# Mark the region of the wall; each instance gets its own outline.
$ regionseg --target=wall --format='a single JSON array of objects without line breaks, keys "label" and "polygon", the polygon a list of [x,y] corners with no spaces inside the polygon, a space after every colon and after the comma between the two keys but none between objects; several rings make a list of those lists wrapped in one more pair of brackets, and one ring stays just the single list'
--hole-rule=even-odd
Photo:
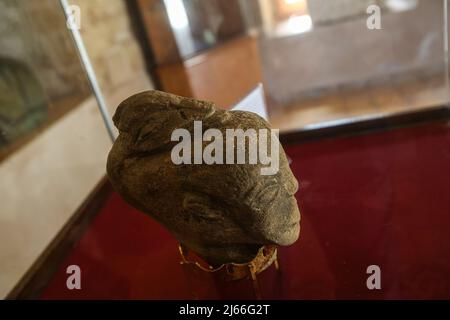
[{"label": "wall", "polygon": [[314,24],[324,24],[345,19],[349,19],[356,16],[362,16],[366,14],[366,10],[370,4],[374,4],[382,6],[385,1],[379,0],[335,0],[331,1],[325,0],[308,0],[308,10]]},{"label": "wall", "polygon": [[390,77],[404,73],[442,70],[443,63],[442,26],[442,2],[436,0],[420,1],[420,5],[414,10],[396,13],[382,12],[382,30],[369,30],[366,26],[366,16],[333,24],[319,26],[304,34],[281,38],[261,38],[260,46],[263,63],[263,72],[267,93],[276,105],[285,105],[326,90],[358,85],[367,81],[385,81]]},{"label": "wall", "polygon": [[80,6],[81,12],[81,33],[89,54],[101,87],[106,93],[114,91],[116,87],[120,86],[130,81],[135,77],[145,73],[145,63],[141,48],[133,31],[135,22],[130,18],[125,0],[71,0],[70,3]]},{"label": "wall", "polygon": [[[4,297],[9,292],[85,198],[104,174],[107,153],[111,147],[111,143],[105,130],[94,99],[91,97],[76,107],[34,139],[0,164],[0,202],[2,206],[0,213],[0,297]],[[76,0],[82,10],[82,32],[88,52],[93,58],[94,68],[99,75],[101,86],[104,90],[112,113],[118,103],[131,94],[152,88],[151,81],[144,71],[144,63],[138,43],[133,34],[124,0]]]}]

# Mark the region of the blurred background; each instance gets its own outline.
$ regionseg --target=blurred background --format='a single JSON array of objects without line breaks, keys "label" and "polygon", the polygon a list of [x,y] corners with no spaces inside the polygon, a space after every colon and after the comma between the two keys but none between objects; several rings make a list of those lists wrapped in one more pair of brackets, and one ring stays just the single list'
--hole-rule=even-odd
[{"label": "blurred background", "polygon": [[[282,131],[303,130],[319,125],[438,106],[448,103],[446,56],[444,49],[445,30],[443,0],[70,0],[69,4],[77,15],[80,33],[111,115],[120,102],[132,94],[149,89],[157,89],[185,96],[213,101],[223,108],[230,108],[261,82],[263,86],[271,124]],[[0,296],[5,297],[105,174],[106,157],[111,143],[63,12],[58,0],[0,0]],[[379,26],[373,15],[379,13]],[[368,8],[380,9],[368,13]]]}]

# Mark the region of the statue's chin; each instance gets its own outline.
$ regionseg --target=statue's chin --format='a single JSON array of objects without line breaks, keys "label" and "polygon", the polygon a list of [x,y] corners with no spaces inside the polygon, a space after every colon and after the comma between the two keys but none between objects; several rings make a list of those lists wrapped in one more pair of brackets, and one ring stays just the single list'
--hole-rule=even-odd
[{"label": "statue's chin", "polygon": [[300,224],[301,223],[297,222],[289,226],[285,231],[278,235],[277,239],[276,244],[283,246],[287,246],[292,244],[298,239],[300,232]]}]

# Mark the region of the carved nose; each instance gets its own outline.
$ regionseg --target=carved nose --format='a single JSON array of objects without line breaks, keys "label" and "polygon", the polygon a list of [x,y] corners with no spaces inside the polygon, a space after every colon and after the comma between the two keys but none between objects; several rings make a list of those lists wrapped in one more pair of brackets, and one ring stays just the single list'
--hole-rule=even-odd
[{"label": "carved nose", "polygon": [[296,179],[292,176],[288,176],[287,178],[286,176],[286,181],[284,185],[285,188],[288,194],[292,196],[298,191],[298,183]]}]

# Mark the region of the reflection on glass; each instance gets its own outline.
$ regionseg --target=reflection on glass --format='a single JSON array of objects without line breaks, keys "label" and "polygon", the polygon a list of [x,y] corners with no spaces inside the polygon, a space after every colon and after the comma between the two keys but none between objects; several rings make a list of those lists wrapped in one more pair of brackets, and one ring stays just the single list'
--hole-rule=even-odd
[{"label": "reflection on glass", "polygon": [[238,0],[229,0],[225,1],[217,0],[164,0],[165,7],[173,33],[175,37],[180,55],[185,58],[227,40],[245,33],[246,31],[244,22],[240,8],[240,4]]},{"label": "reflection on glass", "polygon": [[76,105],[88,95],[89,91],[82,67],[75,51],[57,0],[46,0],[37,2],[25,1],[9,1],[1,0],[0,6],[0,160],[30,139],[41,129],[47,126]]},{"label": "reflection on glass", "polygon": [[[262,32],[259,38],[265,89],[269,99],[273,125],[286,129],[294,129],[324,122],[367,116],[406,111],[435,106],[447,103],[445,80],[443,20],[443,1],[395,0],[338,0],[334,1],[320,0],[297,1],[281,0],[259,0],[262,22]],[[370,14],[366,9],[374,4],[380,8],[380,29],[371,29],[366,25]],[[300,3],[304,5],[290,12],[286,6]]]},{"label": "reflection on glass", "polygon": [[402,11],[411,10],[418,6],[418,0],[385,0],[385,4],[388,9],[392,11]]},{"label": "reflection on glass", "polygon": [[278,36],[285,36],[298,34],[306,32],[311,30],[313,26],[311,18],[309,15],[302,15],[300,16],[294,16],[290,17],[285,21],[279,23],[276,28],[274,34]]},{"label": "reflection on glass", "polygon": [[32,70],[24,63],[19,60],[0,56],[0,126],[1,130],[0,141],[0,148],[4,149],[14,141],[37,128],[45,122],[48,116],[48,101],[43,89],[38,79]]},{"label": "reflection on glass", "polygon": [[173,29],[182,29],[188,27],[188,19],[186,13],[186,11],[184,5],[183,0],[164,0],[170,23]]}]

